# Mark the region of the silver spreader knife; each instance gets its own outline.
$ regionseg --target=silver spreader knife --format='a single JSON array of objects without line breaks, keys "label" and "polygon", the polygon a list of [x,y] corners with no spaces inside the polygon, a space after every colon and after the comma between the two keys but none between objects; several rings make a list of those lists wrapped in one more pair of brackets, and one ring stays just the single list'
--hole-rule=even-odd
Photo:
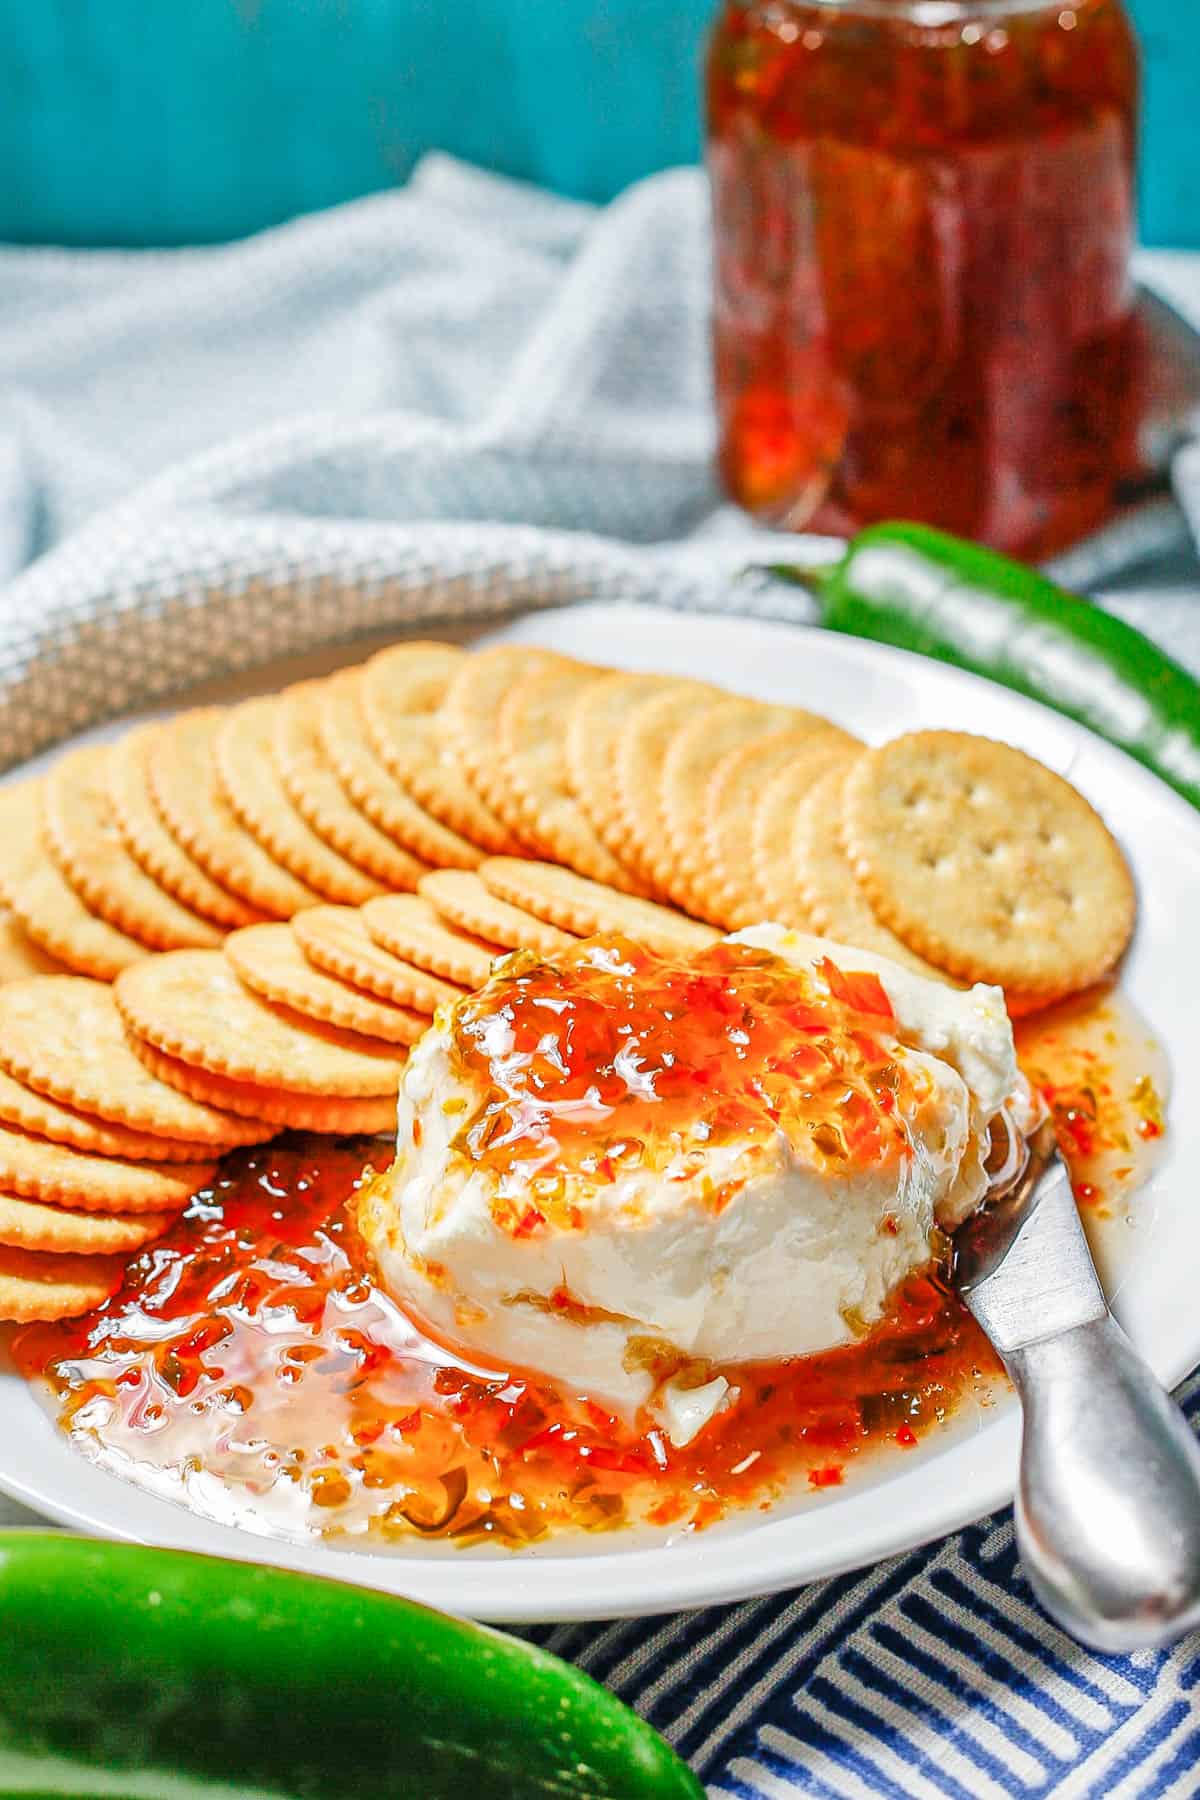
[{"label": "silver spreader knife", "polygon": [[954,1239],[954,1283],[1009,1372],[1024,1411],[1015,1519],[1018,1549],[1030,1584],[1045,1609],[1065,1631],[1092,1648],[1115,1653],[1165,1645],[1200,1625],[1200,1442],[1108,1311],[1065,1170],[1048,1120],[1032,1138],[1026,1168],[1010,1189],[959,1227]]}]

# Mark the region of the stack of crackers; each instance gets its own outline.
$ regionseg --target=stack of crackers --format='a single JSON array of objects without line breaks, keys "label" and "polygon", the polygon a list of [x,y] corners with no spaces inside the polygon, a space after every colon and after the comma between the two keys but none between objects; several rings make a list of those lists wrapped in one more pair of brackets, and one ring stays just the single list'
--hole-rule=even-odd
[{"label": "stack of crackers", "polygon": [[0,1317],[57,1317],[87,1309],[116,1288],[127,1254],[153,1239],[209,1180],[221,1152],[290,1127],[335,1133],[389,1132],[404,1055],[440,1005],[484,981],[496,956],[520,947],[550,956],[579,937],[618,930],[666,952],[688,953],[726,930],[768,918],[875,950],[935,977],[1002,984],[1014,1010],[1035,1008],[1097,980],[1117,962],[1133,927],[1134,894],[1123,856],[1097,815],[1068,783],[1017,750],[963,734],[922,731],[872,750],[819,714],[740,697],[698,680],[611,671],[525,645],[480,650],[419,641],[388,648],[360,667],[224,709],[210,707],[133,729],[114,744],[71,750],[43,777],[0,792],[8,848],[0,888]]}]

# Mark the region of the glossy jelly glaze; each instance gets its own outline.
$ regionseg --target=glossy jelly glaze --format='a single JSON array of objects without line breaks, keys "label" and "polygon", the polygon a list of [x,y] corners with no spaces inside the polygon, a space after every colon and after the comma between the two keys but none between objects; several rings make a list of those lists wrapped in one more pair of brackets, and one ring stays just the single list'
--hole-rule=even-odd
[{"label": "glossy jelly glaze", "polygon": [[[833,1488],[886,1452],[910,1451],[965,1403],[989,1405],[998,1390],[995,1359],[936,1267],[913,1276],[894,1294],[887,1318],[856,1344],[823,1355],[731,1369],[736,1398],[687,1449],[674,1449],[657,1429],[641,1432],[540,1377],[477,1368],[423,1334],[375,1284],[353,1222],[355,1196],[371,1164],[386,1165],[388,1144],[296,1137],[229,1156],[214,1187],[198,1196],[170,1235],[135,1258],[121,1293],[82,1321],[23,1329],[14,1348],[25,1373],[47,1379],[63,1427],[83,1453],[150,1490],[182,1500],[205,1516],[291,1539],[326,1537],[375,1549],[427,1537],[518,1546],[556,1532],[641,1524],[693,1532],[740,1508],[766,1507],[799,1490]],[[1099,995],[1081,1007],[1024,1024],[1021,1055],[1054,1111],[1078,1191],[1093,1208],[1132,1191],[1162,1128],[1161,1071],[1151,1044],[1109,995]],[[874,990],[854,990],[854,1016],[869,1015]]]},{"label": "glossy jelly glaze", "polygon": [[[875,974],[843,972],[827,958],[810,974],[767,950],[724,941],[688,958],[663,957],[619,936],[594,940],[553,966],[528,954],[507,959],[497,976],[453,1011],[452,1024],[455,1070],[481,1099],[465,1116],[451,1148],[459,1158],[498,1175],[497,1222],[520,1237],[549,1226],[585,1230],[587,1219],[574,1202],[594,1186],[637,1168],[677,1182],[702,1172],[713,1148],[732,1141],[766,1150],[782,1131],[794,1151],[831,1176],[908,1157],[912,1151],[904,1118],[932,1088],[927,1074],[906,1064],[889,1040],[896,1023],[888,997]],[[707,1203],[718,1212],[733,1198],[730,1189],[712,1189]]]}]

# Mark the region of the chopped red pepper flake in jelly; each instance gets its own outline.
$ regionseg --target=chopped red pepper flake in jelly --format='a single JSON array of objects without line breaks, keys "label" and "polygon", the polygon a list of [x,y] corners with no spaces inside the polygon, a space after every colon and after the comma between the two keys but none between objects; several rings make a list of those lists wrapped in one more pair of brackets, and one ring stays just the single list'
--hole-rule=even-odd
[{"label": "chopped red pepper flake in jelly", "polygon": [[1162,1103],[1154,1084],[1149,1076],[1143,1075],[1136,1082],[1130,1096],[1131,1102],[1138,1116],[1136,1130],[1141,1137],[1148,1140],[1162,1136],[1165,1126]]},{"label": "chopped red pepper flake in jelly", "polygon": [[894,1012],[889,998],[877,975],[872,972],[853,971],[846,974],[826,956],[816,965],[832,996],[850,1009],[864,1015],[880,1017],[889,1025],[894,1024]]},{"label": "chopped red pepper flake in jelly", "polygon": [[[821,1356],[729,1370],[739,1396],[692,1445],[678,1451],[657,1431],[641,1432],[544,1381],[477,1370],[426,1338],[374,1284],[351,1217],[354,1192],[374,1144],[289,1139],[227,1157],[215,1188],[200,1196],[167,1237],[135,1258],[119,1295],[82,1321],[24,1328],[15,1346],[24,1373],[48,1378],[63,1425],[84,1452],[137,1481],[173,1476],[176,1491],[200,1511],[287,1537],[336,1536],[378,1548],[414,1534],[517,1545],[557,1530],[608,1529],[629,1521],[695,1531],[739,1507],[765,1504],[837,1455],[840,1469],[892,1439],[900,1423],[920,1432],[947,1417],[964,1394],[990,1395],[998,1373],[993,1357],[958,1302],[932,1270],[913,1277],[893,1296],[887,1318],[860,1343]],[[551,1303],[569,1315],[574,1297],[560,1289]]]},{"label": "chopped red pepper flake in jelly", "polygon": [[[658,1429],[639,1430],[548,1380],[478,1369],[422,1334],[376,1284],[354,1224],[355,1194],[379,1142],[291,1138],[226,1157],[215,1185],[199,1195],[168,1235],[132,1260],[121,1292],[81,1321],[24,1327],[13,1342],[20,1369],[48,1382],[62,1425],[85,1455],[207,1514],[261,1533],[380,1547],[418,1535],[516,1546],[555,1532],[638,1524],[695,1532],[738,1508],[766,1506],[788,1490],[834,1486],[877,1450],[910,1448],[968,1397],[988,1402],[1000,1376],[993,1354],[937,1269],[915,1273],[891,1295],[884,1319],[852,1345],[819,1356],[726,1368],[735,1397],[688,1447],[676,1450]],[[537,1035],[538,982],[531,974],[503,1027],[558,1099],[577,1095],[586,1055],[597,1054],[599,1092],[619,1120],[610,1156],[630,1154],[647,1104],[667,1108],[690,1070],[719,1082],[721,1127],[767,1129],[768,1112],[751,1079],[776,1092],[782,1117],[807,1128],[812,1115],[783,1091],[783,1071],[805,1046],[825,1044],[838,999],[829,981],[780,1022],[781,997],[767,961],[738,967],[755,996],[752,1006],[730,1004],[727,964],[710,956],[686,992],[699,1032],[682,1067],[667,1061],[666,1019],[595,1007],[582,980],[572,1005]],[[1022,1055],[1038,1087],[1053,1093],[1064,1131],[1081,1111],[1080,1082],[1096,1095],[1097,1130],[1138,1116],[1161,1121],[1161,1077],[1138,1065],[1143,1044],[1106,998],[1021,1024]],[[533,1090],[510,1074],[496,1104],[535,1136],[547,1128],[521,1110]],[[841,1074],[871,1111],[870,1059],[846,1047]],[[564,1286],[547,1303],[567,1317],[582,1303]],[[873,994],[856,988],[852,1030],[858,1031]],[[1092,1166],[1067,1148],[1081,1197]],[[554,1143],[569,1157],[584,1153],[568,1129]],[[483,1001],[472,1016],[489,1030],[500,1015]],[[1115,1176],[1130,1179],[1138,1164],[1123,1153]],[[657,974],[673,997],[679,977],[664,966]],[[618,1072],[615,1057],[631,1038],[635,1054]],[[646,1102],[642,1078],[656,1084],[660,1098]]]},{"label": "chopped red pepper flake in jelly", "polygon": [[1102,990],[1016,1022],[1015,1035],[1019,1060],[1033,1090],[1052,1113],[1061,1152],[1068,1165],[1078,1205],[1093,1212],[1106,1212],[1114,1198],[1114,1187],[1123,1188],[1135,1173],[1141,1178],[1149,1151],[1165,1130],[1162,1094],[1166,1073],[1163,1054],[1126,1002],[1113,992]]},{"label": "chopped red pepper flake in jelly", "polygon": [[[912,1096],[908,1072],[876,1034],[895,1025],[891,1005],[875,974],[843,970],[826,958],[810,973],[765,950],[725,941],[686,959],[663,957],[618,937],[593,940],[551,966],[528,954],[510,958],[484,988],[457,1007],[452,1026],[456,1069],[480,1097],[453,1142],[454,1152],[497,1175],[494,1217],[513,1236],[586,1226],[570,1176],[606,1182],[635,1167],[684,1176],[700,1168],[711,1147],[733,1138],[767,1146],[782,1129],[794,1149],[821,1169],[877,1166],[911,1153],[897,1101]],[[723,1191],[712,1198],[717,1211],[732,1197]]]},{"label": "chopped red pepper flake in jelly", "polygon": [[808,1477],[809,1485],[815,1489],[822,1489],[842,1485],[844,1481],[844,1471],[840,1465],[825,1465],[809,1471]]}]

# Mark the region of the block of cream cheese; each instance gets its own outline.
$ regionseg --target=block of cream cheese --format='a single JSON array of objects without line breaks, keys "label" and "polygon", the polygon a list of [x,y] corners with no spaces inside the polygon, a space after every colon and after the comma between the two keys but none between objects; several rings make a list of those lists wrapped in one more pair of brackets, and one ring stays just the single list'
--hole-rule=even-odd
[{"label": "block of cream cheese", "polygon": [[385,1286],[415,1317],[476,1362],[545,1376],[631,1420],[656,1419],[675,1443],[689,1441],[721,1405],[737,1363],[807,1355],[849,1343],[881,1319],[895,1285],[933,1259],[940,1240],[981,1202],[991,1123],[1006,1108],[1020,1126],[1027,1101],[1001,990],[982,985],[961,992],[844,945],[762,924],[686,959],[666,960],[622,939],[592,940],[550,965],[523,953],[505,960],[483,989],[441,1012],[411,1055],[401,1086],[395,1167],[364,1201],[361,1224]]}]

